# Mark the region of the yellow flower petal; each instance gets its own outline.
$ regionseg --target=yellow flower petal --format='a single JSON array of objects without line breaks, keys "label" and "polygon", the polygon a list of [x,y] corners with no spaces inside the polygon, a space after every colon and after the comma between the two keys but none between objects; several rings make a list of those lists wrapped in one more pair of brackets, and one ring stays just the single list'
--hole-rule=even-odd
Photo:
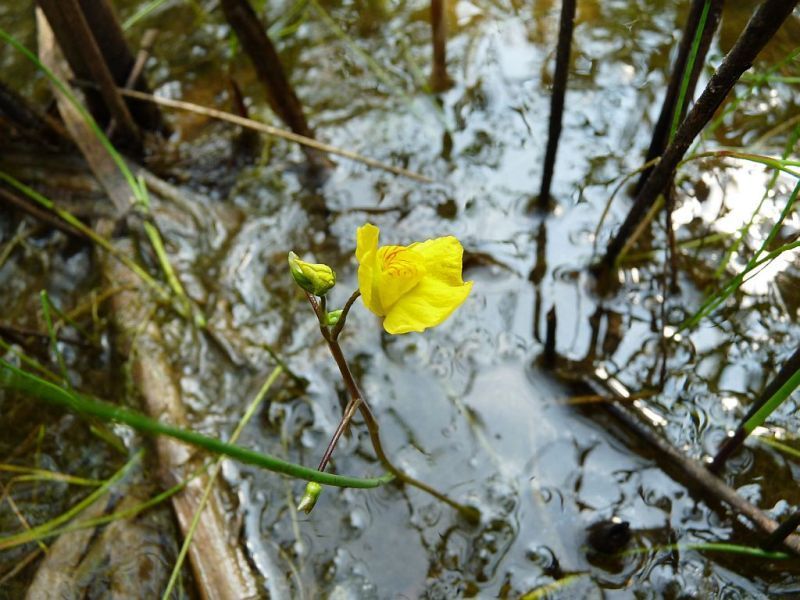
[{"label": "yellow flower petal", "polygon": [[377,265],[377,249],[365,253],[359,258],[358,279],[362,300],[365,306],[371,311],[379,316],[383,316],[385,314],[380,303],[378,295],[374,293],[375,287],[374,285],[379,275],[379,271]]},{"label": "yellow flower petal", "polygon": [[356,256],[359,262],[358,276],[360,292],[365,306],[376,315],[384,317],[384,328],[388,333],[397,334],[415,331],[419,332],[442,323],[467,297],[472,287],[472,282],[462,282],[462,269],[463,248],[455,237],[448,236],[406,246],[388,246],[378,247],[379,229],[373,225],[367,224],[357,229]]},{"label": "yellow flower petal", "polygon": [[472,287],[473,282],[467,282],[459,286],[452,286],[440,280],[429,278],[425,278],[411,291],[397,301],[386,316],[383,324],[386,331],[391,334],[399,334],[411,332],[420,332],[440,324],[450,316],[466,299]]},{"label": "yellow flower petal", "polygon": [[452,285],[462,285],[462,265],[463,249],[461,244],[453,235],[411,244],[407,247],[423,257],[428,274]]},{"label": "yellow flower petal", "polygon": [[387,313],[398,300],[416,286],[426,273],[423,258],[414,251],[402,246],[385,246],[378,249],[379,276],[375,279],[373,284],[380,302],[383,314]]},{"label": "yellow flower petal", "polygon": [[378,247],[379,232],[379,228],[369,223],[357,229],[356,240],[356,259],[361,263],[368,252],[373,251],[377,251]]}]

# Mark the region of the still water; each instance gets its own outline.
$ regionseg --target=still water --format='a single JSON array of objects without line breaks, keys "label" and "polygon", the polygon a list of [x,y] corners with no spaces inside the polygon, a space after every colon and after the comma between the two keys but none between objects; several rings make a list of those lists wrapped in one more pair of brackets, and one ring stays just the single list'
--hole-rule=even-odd
[{"label": "still water", "polygon": [[[632,390],[659,388],[645,405],[663,424],[660,432],[685,454],[699,458],[712,452],[800,338],[798,260],[795,253],[754,279],[724,314],[664,347],[663,322],[674,326],[696,309],[726,246],[711,244],[681,251],[678,293],[664,298],[664,225],[656,225],[652,259],[625,265],[623,285],[611,298],[596,295],[587,267],[624,215],[628,197],[620,193],[597,239],[594,230],[619,178],[641,166],[688,3],[579,1],[564,123],[553,191],[557,207],[549,217],[526,210],[538,190],[545,146],[559,3],[535,2],[453,2],[448,60],[455,87],[436,98],[422,91],[430,67],[427,3],[324,3],[335,29],[314,3],[273,2],[261,10],[289,68],[310,122],[321,140],[426,175],[436,183],[421,184],[340,158],[320,189],[305,185],[302,152],[285,142],[265,139],[256,155],[242,155],[238,130],[188,113],[169,113],[175,136],[149,158],[151,168],[192,195],[195,213],[164,205],[157,218],[183,282],[228,342],[229,353],[193,334],[183,322],[166,315],[163,326],[192,424],[199,431],[226,438],[271,369],[270,346],[309,384],[303,390],[284,377],[239,443],[304,464],[315,466],[339,418],[344,390],[308,306],[288,278],[285,259],[289,249],[334,267],[339,277],[330,302],[340,306],[356,287],[355,228],[369,221],[381,227],[382,243],[402,244],[452,233],[466,248],[465,278],[475,282],[469,300],[443,325],[419,335],[389,336],[359,301],[349,317],[342,346],[379,421],[387,450],[405,470],[483,512],[477,528],[417,489],[393,486],[369,491],[328,489],[308,517],[293,509],[304,485],[251,467],[226,462],[223,474],[242,541],[273,597],[393,598],[516,597],[573,574],[554,598],[792,597],[800,593],[794,565],[656,546],[714,541],[755,542],[735,516],[688,489],[597,411],[575,405],[572,388],[539,366],[546,311],[556,307],[558,354],[590,370],[601,368]],[[130,28],[134,44],[148,26],[161,30],[147,73],[157,94],[229,110],[231,77],[245,92],[251,117],[275,122],[247,58],[238,49],[213,2],[168,2]],[[72,307],[102,286],[89,250],[38,231],[0,267],[6,322],[35,327],[39,288],[46,287],[58,306]],[[692,161],[678,173],[675,223],[678,242],[737,230],[749,219],[771,176],[756,164]],[[82,420],[37,409],[1,394],[0,456],[7,463],[41,425],[38,465],[84,477],[108,477],[121,458],[90,433]],[[780,156],[790,129],[759,139],[799,113],[796,88],[775,80],[756,89],[697,147],[742,146]],[[773,517],[783,517],[798,499],[793,461],[755,441],[731,463],[726,480]],[[124,361],[108,350],[105,314],[91,322],[99,347],[63,349],[73,384],[111,399],[123,393]],[[630,523],[632,547],[652,551],[605,559],[586,550],[586,527],[613,518]],[[368,476],[381,472],[359,419],[334,456],[335,472]],[[65,487],[53,489],[16,498],[37,524],[62,512],[86,492]],[[737,3],[724,14],[700,87],[744,24],[755,3]],[[32,46],[35,38],[29,3],[12,1],[0,7],[0,24]],[[0,65],[22,92],[44,100],[46,88],[8,48]],[[754,71],[764,71],[796,47],[800,22],[796,18],[781,30]],[[767,224],[781,212],[792,179],[780,177],[760,213]],[[734,263],[742,266],[770,227],[754,227]],[[35,571],[35,562],[7,583],[10,597],[20,594]],[[790,433],[798,428],[791,401],[772,421]],[[67,186],[64,195],[102,202],[100,192]],[[20,527],[9,506],[1,506],[2,532]],[[82,166],[62,159],[55,170],[65,180]],[[123,20],[147,3],[117,2]],[[176,542],[162,534],[167,573]],[[784,239],[798,234],[797,214],[786,220]],[[27,176],[46,185],[35,160],[28,163]],[[10,218],[2,217],[4,241],[15,234]],[[795,61],[780,73],[798,75]],[[22,560],[21,549],[0,562]]]}]

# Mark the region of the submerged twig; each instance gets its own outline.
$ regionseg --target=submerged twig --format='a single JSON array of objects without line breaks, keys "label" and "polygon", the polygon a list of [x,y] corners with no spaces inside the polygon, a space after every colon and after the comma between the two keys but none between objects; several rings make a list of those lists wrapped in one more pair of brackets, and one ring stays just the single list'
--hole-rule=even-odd
[{"label": "submerged twig", "polygon": [[795,532],[800,524],[800,510],[793,513],[781,523],[779,527],[766,539],[762,546],[765,550],[769,551],[773,550],[781,544],[787,536]]},{"label": "submerged twig", "polygon": [[0,187],[0,198],[13,205],[33,217],[71,236],[86,239],[85,234],[69,224],[62,221],[46,211],[43,210],[6,189]]},{"label": "submerged twig", "polygon": [[[222,457],[218,457],[211,469],[201,498],[198,504],[190,525],[184,536],[184,541],[180,550],[162,598],[168,600],[176,583],[190,546],[199,521],[207,504],[222,466]],[[245,426],[250,420],[262,402],[272,385],[281,373],[283,369],[278,365],[272,372],[261,387],[255,397],[246,410],[230,437],[229,443],[235,444]]]}]

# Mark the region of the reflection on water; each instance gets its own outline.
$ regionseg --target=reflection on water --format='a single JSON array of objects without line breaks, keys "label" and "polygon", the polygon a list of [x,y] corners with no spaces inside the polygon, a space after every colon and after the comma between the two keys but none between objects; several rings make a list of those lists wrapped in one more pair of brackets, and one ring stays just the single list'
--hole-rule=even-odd
[{"label": "reflection on water", "polygon": [[[300,27],[279,40],[318,135],[333,144],[426,174],[438,183],[426,186],[342,160],[317,196],[305,191],[294,165],[302,156],[282,143],[268,144],[256,165],[238,170],[229,163],[231,131],[193,116],[175,114],[177,170],[199,191],[200,218],[164,213],[159,222],[193,294],[203,300],[241,365],[174,322],[166,330],[181,369],[180,383],[198,429],[226,436],[265,375],[271,344],[309,384],[305,393],[286,387],[243,434],[243,445],[314,465],[338,420],[343,390],[308,308],[285,274],[285,255],[291,248],[334,266],[340,279],[331,301],[341,305],[355,286],[354,230],[368,220],[381,227],[386,243],[405,243],[451,233],[467,248],[467,278],[476,282],[469,300],[443,325],[422,335],[389,337],[359,304],[349,319],[343,346],[380,421],[386,446],[403,469],[483,511],[483,524],[473,529],[418,490],[393,486],[369,492],[327,489],[310,517],[294,512],[301,485],[245,466],[229,465],[225,472],[242,514],[243,540],[275,597],[513,597],[571,574],[583,574],[563,596],[620,598],[652,593],[662,597],[756,597],[767,590],[796,591],[781,567],[772,573],[725,557],[659,550],[617,559],[587,554],[585,528],[615,517],[630,523],[635,547],[747,538],[735,519],[721,516],[645,458],[627,448],[604,421],[596,422],[564,402],[571,392],[537,367],[546,312],[557,307],[557,349],[564,357],[601,367],[631,390],[661,387],[664,392],[644,402],[667,423],[662,434],[694,458],[710,453],[743,410],[724,398],[745,400],[765,384],[764,365],[774,365],[800,337],[797,312],[765,305],[781,269],[797,280],[797,257],[791,255],[753,279],[726,321],[666,345],[660,335],[663,313],[675,327],[698,305],[705,287],[695,269],[707,276],[720,260],[721,246],[701,247],[681,273],[682,296],[664,296],[658,260],[626,271],[626,285],[612,299],[596,299],[584,267],[592,260],[593,232],[618,177],[639,167],[684,9],[653,0],[640,7],[626,2],[581,2],[566,111],[553,192],[559,209],[547,219],[524,212],[541,174],[558,3],[456,3],[449,57],[457,85],[436,103],[416,91],[416,72],[428,59],[428,27],[407,7],[377,21],[381,36],[358,24],[353,6],[325,5],[357,45],[388,72],[390,88],[309,8]],[[199,18],[188,3],[168,3],[156,16],[133,29],[135,39],[146,26],[164,27],[150,69],[158,92],[224,108],[227,92],[219,73],[227,68],[246,92],[254,116],[272,120],[245,58],[231,49],[216,11]],[[679,241],[714,232],[734,233],[748,220],[768,180],[761,167],[690,163],[678,179],[679,206],[673,218]],[[19,257],[0,269],[2,281],[14,281],[10,319],[32,310],[27,301],[45,280],[65,306],[94,284],[87,250],[62,266],[59,252],[37,271]],[[794,470],[769,452],[748,450],[732,464],[736,485],[753,484],[753,496],[765,510],[797,494],[786,489]],[[729,118],[715,136],[730,143],[768,131],[777,119],[797,111],[790,88],[777,84],[746,109],[755,119]],[[359,420],[334,455],[334,471],[371,475],[379,471]],[[766,224],[780,214],[789,179],[779,178],[760,215]],[[72,419],[68,439],[45,455],[71,472],[85,463],[64,460],[80,424]],[[76,377],[107,387],[78,352],[67,357]],[[767,233],[759,221],[731,267],[737,268]],[[624,213],[626,201],[618,199],[599,241],[600,248]],[[782,470],[786,484],[758,480],[756,474]],[[786,48],[778,39],[767,60],[778,60]],[[787,410],[778,417],[792,431],[797,418]],[[18,25],[7,12],[0,12],[4,28]],[[141,3],[119,2],[125,16]],[[289,5],[266,8],[277,19]],[[733,18],[723,20],[723,48]],[[652,247],[663,247],[663,235],[657,231]],[[16,526],[3,515],[3,530]]]}]

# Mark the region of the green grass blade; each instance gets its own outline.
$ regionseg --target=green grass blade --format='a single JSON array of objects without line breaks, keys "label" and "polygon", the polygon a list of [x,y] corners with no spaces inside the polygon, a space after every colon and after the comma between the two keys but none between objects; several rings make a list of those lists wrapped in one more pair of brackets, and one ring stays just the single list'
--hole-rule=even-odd
[{"label": "green grass blade", "polygon": [[122,27],[126,31],[132,27],[138,22],[146,18],[151,13],[159,8],[169,0],[151,0],[138,9],[136,12],[123,22]]},{"label": "green grass blade", "polygon": [[14,481],[50,481],[66,483],[72,485],[95,487],[103,484],[104,481],[84,478],[45,469],[0,463],[0,471],[21,474],[13,478]]},{"label": "green grass blade", "polygon": [[57,517],[43,524],[20,533],[0,539],[0,550],[41,539],[41,536],[55,529],[59,526],[69,521],[104,495],[118,482],[126,476],[143,455],[143,451],[139,451],[119,470],[95,490],[74,506]]},{"label": "green grass blade", "polygon": [[[178,579],[181,569],[186,557],[199,521],[209,497],[212,491],[222,463],[222,457],[216,458],[216,460],[203,493],[183,542],[165,590],[162,596],[162,600],[168,600]],[[279,364],[272,372],[261,387],[241,418],[230,438],[228,443],[235,444],[244,428],[263,401],[268,391],[283,370]]]},{"label": "green grass blade", "polygon": [[660,546],[635,548],[619,553],[619,556],[626,556],[663,551],[701,551],[718,552],[741,555],[770,560],[783,560],[796,558],[795,556],[784,552],[772,551],[764,550],[760,548],[729,543],[722,543],[709,542],[705,543],[686,543],[671,544]]},{"label": "green grass blade", "polygon": [[147,417],[134,411],[95,400],[74,392],[67,391],[47,381],[21,370],[0,358],[0,388],[13,389],[58,406],[107,421],[116,421],[127,425],[141,432],[154,435],[165,435],[219,455],[224,455],[241,462],[261,467],[271,471],[322,484],[340,487],[371,488],[382,486],[394,478],[388,473],[376,478],[357,478],[326,473],[225,442],[187,430],[171,426]]},{"label": "green grass blade", "polygon": [[39,362],[20,351],[0,338],[0,349],[17,357],[21,363],[26,365],[35,370],[42,376],[54,381],[58,381],[58,377],[48,369],[39,363]]},{"label": "green grass blade", "polygon": [[113,256],[140,278],[161,300],[169,302],[170,296],[164,287],[154,279],[140,266],[119,250],[108,240],[101,236],[70,213],[59,208],[49,199],[5,172],[0,171],[0,180],[10,185],[31,199],[54,213],[60,218],[78,230]]},{"label": "green grass blade", "polygon": [[746,421],[743,428],[748,436],[754,429],[762,424],[768,418],[770,414],[789,398],[794,391],[800,384],[800,369],[798,369],[775,393],[751,418]]},{"label": "green grass blade", "polygon": [[774,448],[796,459],[800,459],[800,450],[778,441],[774,438],[759,436],[754,436],[758,441],[766,445]]},{"label": "green grass blade", "polygon": [[792,192],[779,217],[771,229],[767,237],[748,262],[744,270],[726,283],[721,290],[704,301],[700,308],[693,316],[688,319],[679,327],[679,331],[693,327],[706,316],[710,314],[738,289],[749,273],[759,266],[761,254],[771,243],[777,235],[783,222],[794,207],[800,192],[800,179]]},{"label": "green grass blade", "polygon": [[31,536],[12,536],[0,542],[9,544],[0,549],[7,549],[21,544],[59,536],[79,530],[101,526],[117,520],[132,518],[166,500],[183,489],[191,480],[206,470],[205,466],[194,472],[186,479],[145,501],[133,506],[116,511],[110,514],[74,522],[62,527],[50,528],[35,533],[33,539],[27,539]]},{"label": "green grass blade", "polygon": [[[731,258],[744,241],[757,216],[760,212],[763,205],[778,179],[779,171],[775,170],[771,176],[766,188],[765,189],[761,199],[745,225],[741,230],[740,235],[726,252],[714,273],[714,278],[719,279],[726,270]],[[783,160],[788,159],[795,145],[800,137],[800,126],[796,126],[787,140],[782,157]]]},{"label": "green grass blade", "polygon": [[693,150],[705,139],[710,135],[723,123],[725,118],[730,114],[736,111],[740,104],[750,96],[758,86],[768,81],[779,69],[799,56],[800,56],[800,46],[788,52],[788,54],[768,68],[764,73],[753,75],[753,82],[747,90],[741,96],[733,98],[728,104],[725,110],[719,116],[712,120],[704,130],[702,136],[695,142]]},{"label": "green grass blade", "polygon": [[13,36],[0,27],[0,38],[12,46],[39,69],[46,77],[69,101],[82,117],[109,155],[120,171],[137,200],[141,200],[142,194],[135,177],[127,165],[124,159],[109,140],[93,117],[79,101],[66,84],[59,78],[28,49]]},{"label": "green grass blade", "polygon": [[589,573],[577,573],[565,576],[551,583],[540,586],[528,592],[521,596],[520,600],[545,600],[556,597],[562,597],[558,594],[563,592],[565,599],[567,593],[564,589],[585,577],[589,577]]},{"label": "green grass blade", "polygon": [[[80,102],[65,83],[61,80],[29,50],[15,38],[0,27],[0,38],[10,44],[41,71],[47,78],[67,99],[71,105],[75,108],[119,170],[131,191],[134,198],[134,205],[140,206],[149,216],[149,200],[146,188],[134,175],[122,156],[117,150],[92,116]],[[190,318],[194,312],[194,322],[200,325],[205,324],[205,318],[201,316],[198,309],[186,311],[186,307],[192,307],[191,302],[180,284],[175,285],[177,278],[164,250],[160,234],[152,223],[146,230],[148,237],[153,244],[161,267],[174,293],[179,299],[179,311],[184,317]]]},{"label": "green grass blade", "polygon": [[687,61],[682,76],[681,86],[679,92],[679,96],[673,112],[671,125],[669,135],[669,142],[672,142],[679,125],[681,117],[686,100],[686,96],[700,45],[704,32],[709,11],[711,4],[711,0],[706,0],[698,24]]},{"label": "green grass blade", "polygon": [[55,356],[62,376],[62,385],[68,388],[71,388],[67,369],[64,361],[63,356],[58,347],[58,342],[50,311],[51,304],[49,296],[45,290],[41,290],[40,295],[40,299],[44,318],[50,341],[51,349]]}]

